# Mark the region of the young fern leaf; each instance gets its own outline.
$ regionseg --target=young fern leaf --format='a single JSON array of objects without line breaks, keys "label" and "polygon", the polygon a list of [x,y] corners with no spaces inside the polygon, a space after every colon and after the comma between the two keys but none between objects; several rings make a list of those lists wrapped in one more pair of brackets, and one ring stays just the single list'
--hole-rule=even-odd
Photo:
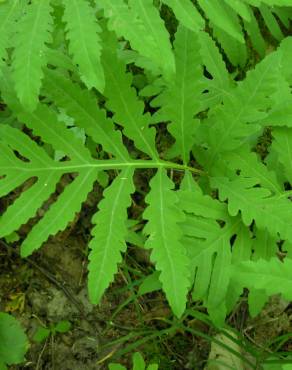
[{"label": "young fern leaf", "polygon": [[261,32],[258,22],[252,10],[253,9],[248,8],[249,11],[250,21],[243,20],[244,23],[244,27],[250,38],[252,42],[252,45],[262,58],[265,56],[266,48],[266,43]]},{"label": "young fern leaf", "polygon": [[256,153],[250,152],[250,148],[247,146],[243,146],[235,152],[227,152],[222,155],[222,159],[226,162],[228,167],[234,171],[234,176],[239,170],[242,177],[247,177],[254,178],[258,179],[260,185],[264,188],[270,190],[273,194],[277,194],[279,195],[283,193],[283,188],[280,184],[274,171],[270,171],[259,159]]},{"label": "young fern leaf", "polygon": [[172,190],[174,186],[173,182],[169,179],[164,169],[159,169],[158,171],[150,182],[151,191],[146,197],[146,201],[148,205],[142,217],[148,221],[144,229],[144,233],[149,236],[144,247],[152,249],[151,255],[151,259],[156,265],[156,270],[161,271],[160,278],[161,282],[168,301],[174,313],[177,317],[181,317],[185,309],[186,303],[186,297],[190,283],[190,267],[184,246],[181,241],[182,233],[179,223],[184,220],[184,215],[178,206],[178,198],[175,191]]},{"label": "young fern leaf", "polygon": [[207,93],[205,92],[201,97],[202,101],[204,99],[203,107],[206,109],[214,107],[217,104],[221,103],[226,95],[229,95],[231,88],[231,80],[224,61],[221,54],[216,45],[214,41],[208,33],[204,32],[201,32],[197,35],[199,36],[201,57],[204,65],[212,78],[210,79],[205,79]]},{"label": "young fern leaf", "polygon": [[278,249],[279,249],[277,243],[277,237],[273,236],[271,236],[269,232],[265,229],[257,229],[255,230],[255,234],[256,238],[253,241],[252,249],[254,250],[253,256],[253,260],[263,259],[265,260],[269,260],[277,255]]},{"label": "young fern leaf", "polygon": [[135,15],[139,17],[142,21],[145,28],[146,33],[147,37],[151,37],[154,42],[154,46],[155,50],[159,56],[159,59],[157,59],[157,63],[161,68],[166,78],[171,78],[175,71],[175,62],[169,38],[169,35],[161,18],[160,17],[158,9],[154,6],[152,0],[129,0],[128,2],[130,7],[133,9]]},{"label": "young fern leaf", "polygon": [[90,262],[88,267],[89,273],[88,279],[89,296],[92,302],[98,304],[105,290],[113,280],[114,275],[117,271],[117,265],[122,259],[121,252],[125,252],[127,247],[125,241],[128,231],[126,224],[127,218],[127,209],[131,204],[131,199],[130,194],[134,192],[133,179],[133,170],[129,168],[122,172],[104,192],[104,199],[98,204],[99,211],[93,217],[92,222],[95,226],[91,233],[93,237],[89,245],[90,249],[89,260]]},{"label": "young fern leaf", "polygon": [[[245,43],[240,42],[229,34],[215,25],[212,25],[213,31],[213,35],[224,51],[232,65],[237,66],[244,68],[247,62],[247,48]],[[238,19],[235,13],[231,13],[237,22]]]},{"label": "young fern leaf", "polygon": [[262,16],[267,27],[271,33],[274,38],[279,41],[281,41],[284,37],[284,36],[278,23],[271,10],[267,6],[263,5],[261,5],[259,9]]},{"label": "young fern leaf", "polygon": [[231,284],[240,286],[243,290],[244,287],[251,289],[263,290],[268,296],[280,293],[285,300],[292,300],[292,259],[287,258],[282,262],[276,258],[273,258],[269,261],[261,259],[254,261],[246,261],[234,266],[232,270],[232,275]]},{"label": "young fern leaf", "polygon": [[[1,125],[0,129],[2,142],[0,142],[1,152],[1,159],[0,163],[1,169],[1,175],[5,175],[5,178],[0,180],[0,192],[1,196],[7,195],[17,186],[21,185],[32,177],[30,171],[23,171],[25,167],[23,162],[15,157],[10,149],[16,150],[26,158],[30,160],[32,166],[36,168],[41,168],[46,166],[53,161],[32,141],[25,135],[18,130],[14,129],[7,125]],[[22,193],[6,211],[0,218],[0,238],[8,235],[25,223],[32,217],[52,193],[54,193],[56,184],[60,180],[57,172],[53,171],[49,174],[39,172],[38,181],[30,187],[27,191]]]},{"label": "young fern leaf", "polygon": [[64,20],[66,23],[67,38],[69,41],[69,51],[73,56],[73,60],[78,67],[83,81],[90,90],[93,86],[94,87],[101,92],[103,92],[105,84],[103,69],[101,63],[101,48],[102,50],[100,34],[101,29],[96,20],[93,9],[89,4],[87,0],[62,0],[64,5]]},{"label": "young fern leaf", "polygon": [[111,0],[97,0],[97,4],[103,8],[105,16],[108,20],[108,29],[115,32],[118,37],[124,37],[130,44],[132,49],[138,51],[141,56],[145,57],[152,63],[158,67],[160,71],[165,69],[163,64],[162,66],[161,51],[159,46],[157,49],[156,41],[146,31],[145,24],[123,0],[115,0],[114,2]]},{"label": "young fern leaf", "polygon": [[232,37],[233,37],[241,43],[244,43],[244,39],[242,33],[241,27],[238,19],[236,19],[236,14],[233,9],[223,2],[225,1],[213,0],[211,4],[208,0],[199,0],[198,2],[201,8],[203,9],[210,21],[220,28]]},{"label": "young fern leaf", "polygon": [[[58,197],[56,202],[52,204],[41,220],[35,225],[24,241],[21,247],[21,254],[23,258],[29,255],[46,241],[51,235],[55,235],[60,231],[65,230],[69,223],[73,221],[76,214],[80,211],[82,204],[86,199],[88,194],[92,189],[97,177],[96,170],[93,168],[89,170],[80,170],[78,175],[64,190]],[[45,188],[48,185],[44,184]]]},{"label": "young fern leaf", "polygon": [[176,17],[181,24],[185,27],[193,31],[197,32],[203,29],[205,25],[204,19],[203,18],[194,5],[190,0],[182,0],[178,1],[174,0],[162,0],[162,2],[170,7],[173,11]]},{"label": "young fern leaf", "polygon": [[280,71],[279,66],[281,54],[276,52],[267,57],[261,62],[256,67],[253,71],[248,72],[246,79],[239,83],[237,88],[232,95],[225,96],[223,102],[224,106],[215,107],[207,120],[209,126],[206,133],[209,146],[207,153],[208,158],[206,162],[207,166],[211,168],[221,152],[231,151],[238,147],[242,144],[242,140],[260,130],[260,128],[256,123],[268,115],[266,113],[273,103],[272,95],[277,91],[277,80],[280,75]]},{"label": "young fern leaf", "polygon": [[[126,73],[126,66],[122,61],[118,59],[117,54],[114,47],[106,47],[103,54],[103,61],[106,79],[106,88],[104,94],[107,99],[106,106],[114,113],[113,120],[124,128],[123,133],[129,138],[133,140],[137,148],[143,152],[147,153],[153,159],[158,157],[158,156],[155,146],[155,130],[148,127],[151,120],[149,113],[144,115],[144,103],[138,99],[135,90],[132,86],[132,76],[130,73]],[[113,40],[108,38],[107,43],[112,46],[117,44]]]},{"label": "young fern leaf", "polygon": [[[231,251],[230,238],[236,233],[241,221],[237,218],[231,219],[228,214],[226,205],[207,196],[202,195],[201,190],[192,188],[192,190],[182,190],[178,192],[180,202],[179,207],[186,212],[186,219],[181,225],[184,234],[183,243],[187,248],[187,252],[191,261],[190,264],[194,272],[195,281],[193,295],[193,299],[198,300],[204,300],[207,307],[211,312],[215,309],[217,305],[223,305],[229,282],[229,272],[228,268],[231,264]],[[225,226],[221,229],[217,221],[225,221]]]},{"label": "young fern leaf", "polygon": [[254,187],[258,184],[258,180],[253,178],[238,178],[232,181],[224,177],[220,178],[211,178],[211,186],[219,189],[219,198],[223,201],[228,199],[228,210],[231,216],[236,216],[240,210],[241,212],[241,216],[245,225],[249,226],[254,219],[258,228],[262,229],[266,228],[272,236],[276,236],[280,235],[282,239],[292,240],[291,216],[292,208],[292,204],[289,200],[285,199],[285,194],[272,196],[269,190],[259,187]]},{"label": "young fern leaf", "polygon": [[44,85],[47,93],[59,107],[65,109],[68,115],[74,118],[76,125],[84,129],[85,133],[93,139],[97,143],[101,144],[105,151],[126,162],[128,158],[128,152],[123,144],[120,132],[114,130],[114,126],[112,120],[106,117],[106,112],[98,108],[96,98],[89,92],[82,89],[78,84],[74,83],[69,79],[54,71],[47,70]]},{"label": "young fern leaf", "polygon": [[52,21],[50,1],[46,0],[39,1],[35,0],[31,4],[26,6],[24,15],[20,20],[17,27],[17,32],[14,40],[15,46],[12,58],[12,64],[13,78],[17,95],[21,103],[26,110],[32,111],[36,108],[38,101],[38,97],[41,86],[41,81],[43,77],[43,68],[46,64],[46,43],[50,43],[51,37],[50,32],[52,28]]},{"label": "young fern leaf", "polygon": [[183,26],[179,26],[174,43],[176,67],[176,73],[174,79],[166,85],[165,91],[152,102],[152,105],[162,107],[155,116],[155,121],[162,122],[169,122],[168,129],[176,141],[168,153],[168,158],[173,158],[178,156],[182,156],[183,162],[186,165],[189,161],[191,149],[194,143],[194,137],[199,121],[193,118],[200,110],[200,98],[204,89],[203,86],[202,64],[199,52],[199,42],[196,34]]}]

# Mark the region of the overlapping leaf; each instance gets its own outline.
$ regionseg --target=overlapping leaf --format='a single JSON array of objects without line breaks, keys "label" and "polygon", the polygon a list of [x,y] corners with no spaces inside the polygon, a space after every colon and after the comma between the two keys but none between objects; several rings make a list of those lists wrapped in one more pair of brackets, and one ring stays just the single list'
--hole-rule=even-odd
[{"label": "overlapping leaf", "polygon": [[285,198],[285,194],[271,196],[271,192],[269,190],[255,186],[258,184],[258,180],[253,178],[243,178],[240,177],[234,180],[230,180],[226,178],[212,178],[211,181],[213,187],[219,189],[219,198],[223,201],[228,199],[228,210],[231,216],[236,216],[240,210],[241,212],[241,216],[245,225],[250,225],[254,219],[257,226],[262,229],[266,228],[271,235],[276,237],[279,235],[284,239],[292,240],[291,221],[292,204],[291,201]]},{"label": "overlapping leaf", "polygon": [[21,103],[26,110],[32,111],[36,108],[41,85],[41,81],[43,77],[43,68],[46,63],[46,43],[51,42],[50,32],[52,28],[52,21],[50,0],[43,0],[41,1],[33,1],[32,4],[26,6],[24,15],[18,23],[16,36],[14,41],[15,45],[12,64],[13,70],[13,76],[17,95]]},{"label": "overlapping leaf", "polygon": [[93,217],[92,221],[95,226],[92,231],[92,239],[89,245],[91,251],[89,255],[89,294],[90,298],[93,303],[98,303],[105,290],[113,279],[114,275],[117,270],[117,265],[122,259],[121,252],[125,252],[127,247],[125,241],[128,232],[126,224],[127,218],[127,209],[131,204],[130,194],[135,190],[132,182],[133,172],[132,168],[124,170],[104,192],[104,198],[98,205],[99,211]]},{"label": "overlapping leaf", "polygon": [[201,107],[200,103],[203,89],[202,61],[199,52],[199,42],[196,34],[182,26],[179,26],[174,44],[176,63],[176,74],[173,80],[167,84],[164,92],[153,101],[152,105],[157,107],[162,107],[155,116],[154,120],[158,122],[169,122],[168,129],[176,141],[167,155],[171,158],[181,155],[184,163],[188,163],[191,149],[194,144],[194,138],[195,132],[198,126],[198,121],[193,117],[200,111]]},{"label": "overlapping leaf", "polygon": [[79,67],[82,79],[89,88],[95,87],[98,90],[103,92],[105,83],[103,69],[101,63],[101,40],[99,35],[101,29],[97,22],[93,9],[89,4],[87,0],[63,0],[64,6],[64,20],[66,23],[67,37],[69,40],[69,49],[74,61]]},{"label": "overlapping leaf", "polygon": [[160,279],[165,293],[171,307],[176,316],[180,317],[183,313],[185,309],[187,292],[190,285],[190,262],[186,254],[185,245],[181,242],[182,232],[178,222],[184,221],[184,214],[178,205],[178,198],[175,192],[172,190],[174,185],[172,181],[168,178],[164,169],[159,169],[153,178],[150,183],[151,190],[146,199],[148,205],[142,217],[148,221],[144,229],[145,234],[149,236],[146,242],[145,246],[152,249],[151,259],[156,265],[156,269],[161,272]]}]

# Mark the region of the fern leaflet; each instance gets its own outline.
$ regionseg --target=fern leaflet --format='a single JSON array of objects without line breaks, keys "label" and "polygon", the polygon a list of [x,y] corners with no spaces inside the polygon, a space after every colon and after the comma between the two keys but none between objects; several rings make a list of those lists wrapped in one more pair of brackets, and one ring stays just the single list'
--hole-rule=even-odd
[{"label": "fern leaflet", "polygon": [[17,27],[17,31],[14,42],[15,46],[12,63],[15,87],[19,100],[26,110],[32,111],[36,108],[41,85],[41,81],[43,77],[43,68],[46,64],[46,44],[51,41],[50,32],[52,28],[52,20],[50,2],[49,0],[35,1],[31,4],[26,6],[25,11],[25,15],[21,18]]}]

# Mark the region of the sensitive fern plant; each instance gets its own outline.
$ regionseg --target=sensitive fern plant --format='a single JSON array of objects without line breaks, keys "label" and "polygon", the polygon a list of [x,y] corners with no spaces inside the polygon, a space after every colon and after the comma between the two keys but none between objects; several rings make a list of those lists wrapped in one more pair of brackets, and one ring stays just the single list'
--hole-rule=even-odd
[{"label": "sensitive fern plant", "polygon": [[[261,291],[262,305],[271,294],[282,293],[287,300],[292,298],[291,250],[292,240],[291,222],[292,204],[290,200],[292,128],[290,54],[292,39],[286,38],[278,49],[266,56],[240,81],[228,72],[220,50],[210,35],[204,31],[204,18],[190,1],[162,1],[173,10],[179,22],[172,45],[159,11],[150,0],[111,1],[107,0],[37,1],[25,4],[12,0],[0,5],[0,15],[10,27],[6,28],[0,46],[2,60],[0,85],[5,111],[1,116],[0,133],[0,196],[5,197],[16,189],[18,196],[6,209],[1,209],[0,237],[8,236],[32,219],[50,198],[49,206],[42,209],[43,217],[34,220],[34,225],[22,242],[21,255],[26,258],[73,221],[97,181],[104,187],[103,196],[92,219],[91,239],[89,243],[88,288],[91,301],[97,304],[112,281],[126,249],[129,232],[127,219],[135,188],[135,175],[146,169],[151,169],[150,189],[145,198],[146,208],[139,222],[146,240],[144,247],[150,250],[165,295],[175,315],[180,318],[185,309],[190,290],[193,299],[202,301],[214,321],[220,325],[242,293],[244,287],[249,288],[251,296]],[[281,10],[268,5],[283,5],[270,1],[228,1],[212,3],[197,1],[206,18],[229,37],[224,39],[230,47],[236,42],[242,42],[243,33],[233,33],[239,14],[246,22],[252,6],[261,6],[269,12]],[[265,131],[270,131],[272,144],[268,156],[260,157],[254,149]],[[59,120],[61,111],[82,134],[83,139]],[[57,185],[65,174],[70,174],[70,181],[61,193],[55,194]],[[220,25],[212,18],[219,8],[225,14]],[[134,86],[137,69],[143,77],[143,87]],[[111,175],[108,187],[101,179],[105,171]],[[169,137],[167,148],[160,141],[162,132]],[[250,299],[251,310],[255,315],[260,307]]]}]

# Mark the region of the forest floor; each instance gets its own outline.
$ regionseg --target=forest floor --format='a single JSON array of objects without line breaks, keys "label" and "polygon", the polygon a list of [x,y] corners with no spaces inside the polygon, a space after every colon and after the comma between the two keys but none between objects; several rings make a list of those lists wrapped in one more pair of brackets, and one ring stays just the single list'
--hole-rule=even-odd
[{"label": "forest floor", "polygon": [[[199,320],[189,317],[185,318],[183,324],[187,331],[178,326],[174,331],[175,322],[164,296],[161,292],[152,293],[141,296],[137,294],[139,286],[152,269],[147,255],[138,254],[134,247],[130,247],[121,266],[114,282],[108,290],[99,306],[93,306],[89,301],[87,295],[87,254],[88,230],[94,203],[100,195],[99,189],[94,190],[71,227],[46,243],[40,250],[27,259],[20,259],[17,242],[7,245],[4,240],[0,241],[0,264],[1,268],[0,283],[0,310],[12,313],[18,318],[27,332],[31,345],[24,365],[12,367],[12,369],[57,370],[81,370],[106,369],[109,362],[119,362],[129,366],[131,356],[134,351],[140,351],[149,362],[158,362],[161,370],[184,369],[203,369],[210,352],[210,339],[217,333],[214,328]],[[285,341],[284,346],[269,346],[268,343],[292,331],[292,306],[275,296],[269,303],[260,315],[253,319],[249,317],[246,302],[244,298],[228,318],[228,324],[242,335],[254,351],[267,355],[274,350],[292,351],[292,341]],[[64,320],[71,322],[71,328],[65,333],[53,333],[41,342],[36,342],[33,337],[38,328],[53,326]],[[21,232],[26,232],[26,226]]]}]

